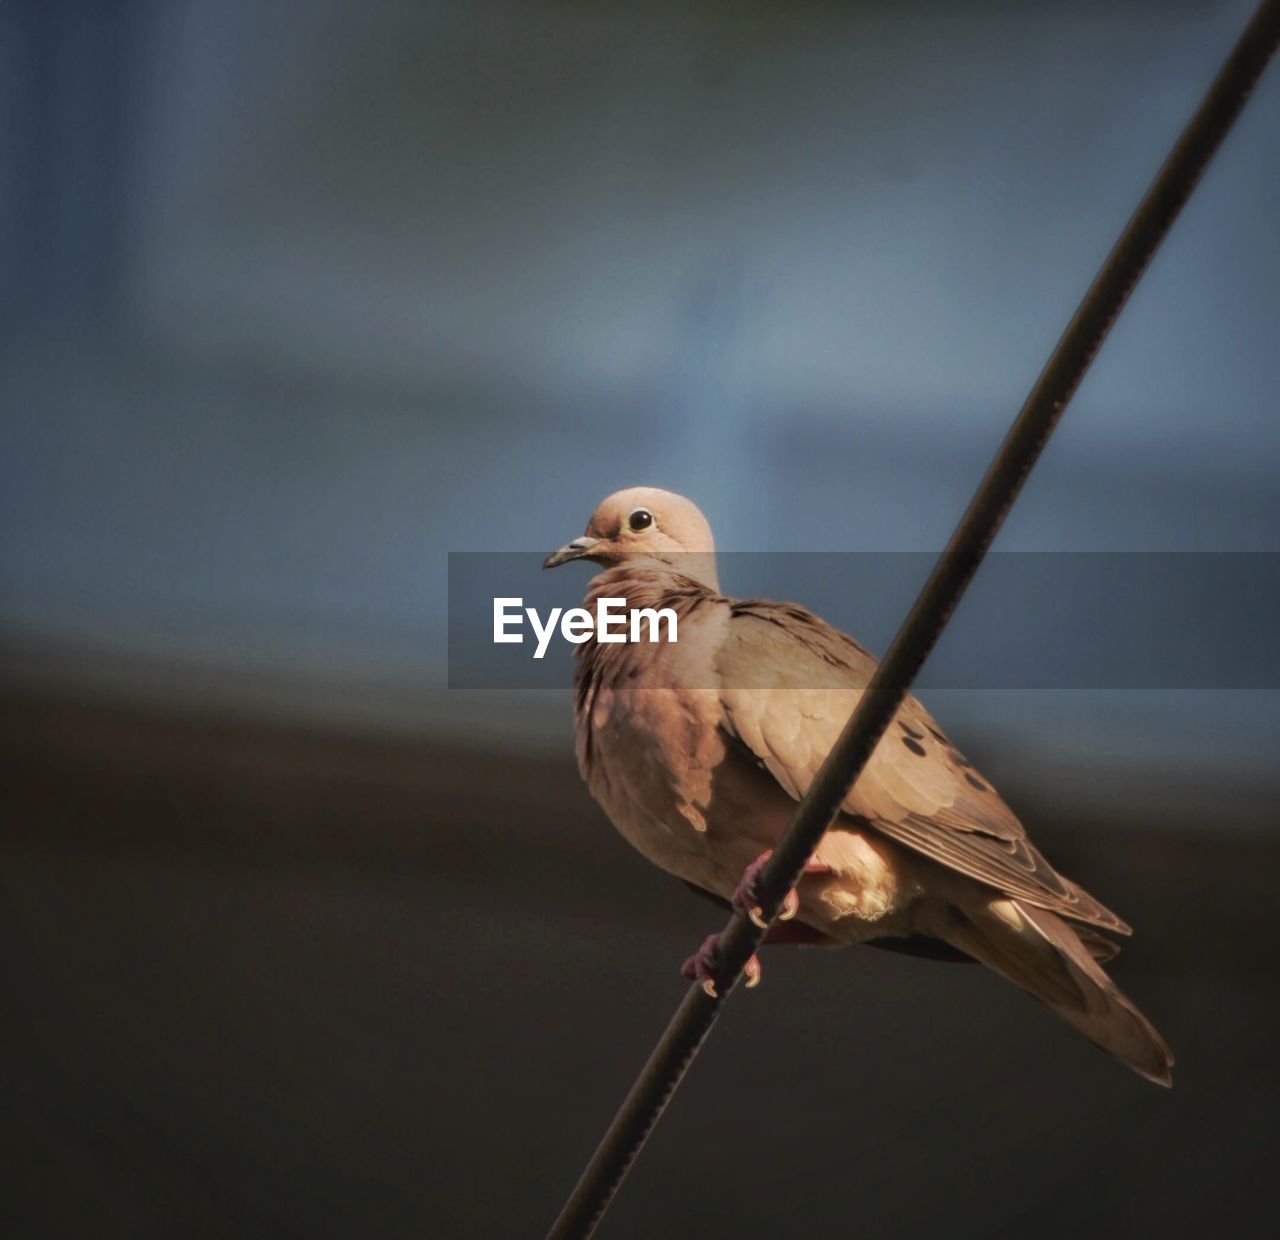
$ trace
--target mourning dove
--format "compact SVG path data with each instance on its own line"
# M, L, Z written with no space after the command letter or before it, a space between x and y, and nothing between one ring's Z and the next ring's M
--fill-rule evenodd
M714 898L752 908L754 875L780 836L871 678L877 661L854 640L797 604L725 597L719 590L711 528L692 501L658 488L620 490L600 503L582 535L546 558L546 568L583 558L603 567L588 585L587 608L602 598L625 598L629 608L671 608L678 620L676 641L602 642L596 633L576 649L575 710L577 762L591 793L623 836L649 860ZM1044 1002L1080 1032L1155 1083L1171 1084L1172 1054L1160 1035L1099 966L1119 949L1103 932L1129 935L1126 923L1049 865L994 788L951 743L919 701L907 697L818 848L765 942L802 942L831 946L865 943L946 959L976 959ZM714 935L685 970L713 985Z

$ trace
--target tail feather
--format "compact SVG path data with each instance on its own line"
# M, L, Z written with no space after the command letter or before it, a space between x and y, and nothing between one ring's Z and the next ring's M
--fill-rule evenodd
M1073 924L1071 928L1097 964L1105 964L1119 954L1121 946L1109 937L1087 926L1080 924Z
M1084 1035L1153 1082L1169 1087L1174 1058L1164 1039L1099 966L1105 947L1092 936L1083 942L1079 930L1052 913L1008 897L998 897L977 908L965 909L965 916L952 923L946 938L1043 1002Z

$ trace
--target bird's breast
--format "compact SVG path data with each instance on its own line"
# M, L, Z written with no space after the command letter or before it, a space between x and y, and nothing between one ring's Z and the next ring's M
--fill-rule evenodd
M576 722L580 768L591 792L621 834L652 862L686 879L718 891L725 883L719 875L737 865L737 873L755 854L745 855L751 845L723 848L727 836L720 821L726 801L723 783L731 751L713 657L728 620L728 607L708 597L682 615L676 643L651 643L640 647L615 645L583 650L578 666Z

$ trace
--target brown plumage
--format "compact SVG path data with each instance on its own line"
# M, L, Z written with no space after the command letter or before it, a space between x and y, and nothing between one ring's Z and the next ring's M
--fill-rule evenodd
M655 488L635 488L608 497L597 509L584 535L547 559L549 566L584 557L604 566L588 587L587 607L598 597L626 598L630 607L672 608L678 618L678 642L602 644L593 639L578 648L575 706L579 768L590 789L620 832L649 859L701 890L728 900L748 865L779 838L875 669L876 661L863 647L800 605L756 599L734 600L719 593L711 531L692 502ZM1033 846L1015 815L915 698L907 699L814 855L826 871L803 876L798 917L815 941L836 945L865 942L945 957L977 959L1042 1000L1073 1026L1151 1080L1168 1085L1173 1058L1161 1037L1099 967L1118 949L1101 931L1127 936L1130 927L1076 884L1059 874Z

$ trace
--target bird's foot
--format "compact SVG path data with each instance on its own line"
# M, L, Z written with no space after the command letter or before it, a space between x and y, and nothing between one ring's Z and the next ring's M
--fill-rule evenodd
M763 853L746 868L732 898L732 903L738 908L746 912L751 921L761 929L767 928L768 924L758 886L761 871L771 855L770 850ZM793 888L786 893L777 916L778 921L791 921L799 911L800 901L797 890ZM805 873L828 873L831 869L821 862L811 859L805 866Z
M718 950L720 935L714 932L706 938L698 950L684 962L681 972L689 980L698 982L709 997L716 999L719 994L716 977L721 967ZM752 988L759 984L761 973L759 958L753 954L743 970L746 988Z

